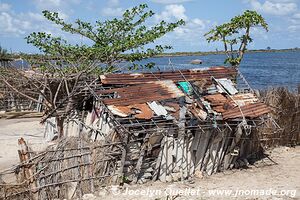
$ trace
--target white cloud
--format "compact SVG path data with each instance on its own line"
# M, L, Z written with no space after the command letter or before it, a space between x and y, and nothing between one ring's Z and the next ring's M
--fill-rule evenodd
M193 0L153 0L151 1L155 3L166 4L174 4L188 2Z
M28 17L36 21L44 21L45 19L43 15L39 13L36 13L30 12L25 15L28 15Z
M35 6L39 9L60 9L69 8L69 6L76 4L78 4L82 1L80 0L33 0Z
M291 25L288 27L288 31L292 32L296 32L300 30L300 26L296 25Z
M40 12L43 10L47 10L59 13L59 16L64 19L67 19L71 13L72 14L74 12L72 8L75 5L79 4L82 1L80 0L67 0L69 1L63 0L32 0L32 1L38 12Z
M40 13L29 12L23 13L17 13L13 11L15 10L11 10L7 12L0 12L0 35L4 37L12 37L10 36L19 37L24 37L28 35L32 32L43 31L50 31L62 36L65 35L56 27L58 26L54 24L45 19Z
M120 2L119 0L109 0L107 4L109 7L115 7L119 6Z
M261 38L265 40L269 39L268 38L267 32L263 29L258 27L253 27L251 31L251 35L255 38Z
M289 31L292 32L298 32L300 29L300 12L297 13L295 13L292 17L291 16L289 20L290 24L288 28Z
M267 14L276 15L288 15L297 11L298 8L296 3L292 0L268 0L263 3L261 3L257 0L250 0L249 2L253 9Z
M202 20L198 18L193 18L195 19L187 20L187 21L185 26L183 26L179 27L174 30L175 35L179 40L179 38L186 41L199 41L201 37L202 38L204 33L205 33L209 26L210 22L205 20Z
M174 4L170 4L172 5L166 5L161 13L155 15L156 22L157 21L164 20L168 22L175 22L176 20L183 19L185 20L186 24L175 29L174 32L169 33L165 36L163 37L162 41L163 41L168 44L174 44L174 41L178 41L176 43L186 44L184 45L187 46L191 46L195 47L200 48L201 45L206 45L203 43L206 43L203 36L209 29L212 25L210 21L197 18L189 18L186 14L186 10L184 6L182 5Z
M24 13L16 14L12 12L1 12L0 15L0 35L5 36L13 36L17 37L21 36L25 36L25 34L42 26L43 24L41 18L43 16L39 16L39 14L30 12L28 13Z
M57 11L58 14L60 18L64 19L65 20L69 18L69 15L63 11Z
M293 15L294 20L295 19L299 19L300 21L300 12Z
M0 1L0 11L9 11L11 7L11 5L6 3L1 3Z
M286 3L297 2L297 0L269 0L276 3Z
M299 0L263 0L265 1L261 2L258 0L246 0L247 3L250 3L250 6L254 9L260 12L276 16L280 16L280 25L277 25L276 31L274 28L275 26L273 23L273 30L270 30L270 32L275 32L283 34L286 34L287 31L295 33L299 31L300 31L300 11L298 7L298 4Z
M20 34L24 34L24 31L18 26L21 25L22 25L19 20L15 19L12 15L6 12L2 12L0 15L0 35L14 35L16 36Z
M47 9L52 9L61 7L63 2L60 0L34 0L35 5L37 8L42 10Z
M125 10L121 7L120 8L120 4L119 0L109 0L107 3L106 7L101 10L101 14L104 16L112 17L113 16L122 16L122 14L123 14Z
M108 7L107 8L103 8L101 12L102 15L105 16L122 16L122 15L124 11L121 7L114 8Z
M174 19L179 20L181 19L186 20L187 20L188 17L185 15L185 11L186 11L184 6L182 5L173 4L165 6L165 9L160 13L162 14L156 14L155 16L156 20L161 21L159 20L170 21Z

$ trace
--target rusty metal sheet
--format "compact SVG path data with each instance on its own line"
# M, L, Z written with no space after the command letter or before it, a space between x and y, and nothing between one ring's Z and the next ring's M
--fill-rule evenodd
M126 87L106 90L97 91L97 94L107 94L114 93L117 98L108 99L104 99L103 102L107 105L112 105L125 106L129 105L138 104L154 101L169 99L177 98L185 95L176 85L175 85L173 81L169 80L159 81Z
M108 109L110 109L112 113L121 117L126 117L130 115L134 115L136 119L150 119L153 117L153 113L152 111L147 104L143 103L145 104L137 104L126 106L118 106L112 105L108 106Z
M205 120L206 119L208 114L203 110L198 107L192 106L190 108L189 106L189 111L196 117L201 120Z
M261 116L270 112L271 112L270 108L266 105L263 103L258 102L256 103L250 104L243 106L239 107L241 108L241 111L240 110L238 107L236 107L227 111L222 114L223 115L223 119L228 119L241 118L243 112L243 114L245 117L254 118ZM242 111L242 113L241 112Z
M228 98L222 94L218 93L216 94L215 94L204 96L204 99L208 101L209 102L212 109L217 112L220 113L226 112L226 111L231 109L235 107L236 106L231 99Z
M155 81L160 80L171 80L175 82L183 81L187 81L207 79L209 82L212 76L216 78L226 78L230 79L235 77L237 74L237 69L230 67L213 67L205 70L187 70L167 72L140 73L130 74L114 74L102 75L100 76L102 84L118 85L122 85L139 84L147 82Z
M153 113L152 111L147 104L137 104L132 106L131 105L131 109L133 108L137 109L141 111L141 113L136 114L135 117L139 119L151 119L153 117Z
M258 99L254 94L250 93L245 93L243 94L237 94L232 96L232 98L235 102L237 104L240 106L242 106L254 103L258 101Z
M252 93L238 94L231 96L231 98L227 97L223 94L218 93L216 94L204 96L204 99L208 101L209 101L210 104L213 110L219 113L223 113L234 108L238 105L240 106L244 106L250 104L252 104L258 101L257 97L253 94Z
M165 109L167 110L169 114L178 120L179 118L179 114L180 106L178 102L168 102L164 104Z
M226 112L227 108L226 110L223 105L219 105L221 106L217 106L213 107L213 110L219 113L221 113Z
M218 93L216 94L215 94L204 96L204 99L208 101L209 101L212 106L224 105L228 100L223 94L219 93Z
M131 109L126 106L119 106L109 105L108 108L113 114L121 117L126 117L130 115L131 113L132 115Z

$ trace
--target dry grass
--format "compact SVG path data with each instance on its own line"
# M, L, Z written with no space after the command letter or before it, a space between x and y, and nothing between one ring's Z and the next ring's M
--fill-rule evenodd
M275 133L273 135L274 140L272 144L273 146L282 145L292 146L300 144L300 89L298 93L293 93L286 88L280 87L279 88L275 88L265 91L261 92L261 99L268 105L273 109L272 116L278 124L282 129L282 130Z

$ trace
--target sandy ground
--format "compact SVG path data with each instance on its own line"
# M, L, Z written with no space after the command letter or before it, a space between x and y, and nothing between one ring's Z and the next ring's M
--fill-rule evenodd
M8 120L0 119L0 145L1 149L0 154L0 171L7 168L14 164L18 163L19 159L18 154L18 139L23 137L28 144L35 150L39 150L48 144L43 140L44 127L39 123L39 119L12 119Z
M193 199L259 199L300 199L300 146L295 148L281 147L273 149L269 156L278 164L275 164L267 159L258 162L253 166L251 166L247 169L226 171L226 172L213 175L209 177L195 178L189 181L172 183L163 183L157 182L149 184L132 186L128 185L121 188L116 187L106 188L93 195L90 194L86 195L84 199L104 199L108 200L135 199L151 200L184 199L188 200ZM179 195L176 193L182 193Z
M270 157L278 164L275 164L267 159L257 162L254 166L250 166L248 169L227 171L223 173L216 174L209 177L198 177L184 182L166 183L157 182L140 185L126 185L122 187L109 187L101 189L94 194L86 194L83 199L103 199L110 200L133 199L154 200L163 199L161 200L174 199L224 199L300 199L300 146L293 148L281 147L273 149L270 153ZM9 167L18 162L18 156L17 152L18 148L17 141L22 136L34 150L42 150L47 144L43 139L43 126L39 124L38 119L20 119L6 120L0 119L0 171Z

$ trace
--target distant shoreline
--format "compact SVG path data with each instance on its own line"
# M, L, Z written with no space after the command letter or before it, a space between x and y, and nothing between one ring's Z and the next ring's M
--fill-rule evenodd
M214 55L220 55L225 54L225 51L211 51L207 52L180 52L164 53L154 56L155 57L171 57L188 56L197 56ZM245 52L247 53L257 53L280 52L293 52L300 51L300 48L294 48L292 49L277 49L263 50L265 49L257 50L249 50Z
M226 53L223 51L210 51L208 52L179 52L163 53L152 57L171 57L190 56L196 56L215 55L221 55ZM8 54L6 58L4 58L0 59L2 61L11 61L15 59L20 59L20 58L28 56L33 58L33 57L37 58L45 56L46 55L40 54L35 54L15 53L11 53L13 54ZM264 49L256 50L249 50L245 52L247 53L259 53L286 52L296 52L300 51L300 48L294 48L292 49L272 49L268 50Z

